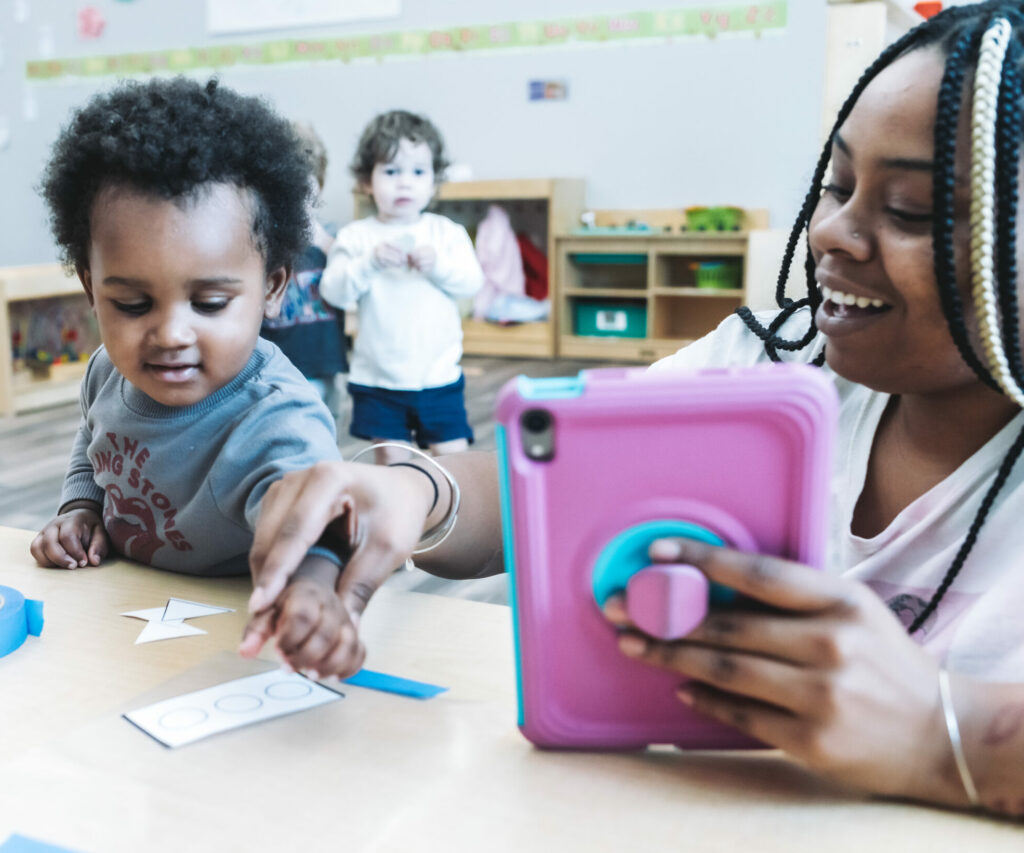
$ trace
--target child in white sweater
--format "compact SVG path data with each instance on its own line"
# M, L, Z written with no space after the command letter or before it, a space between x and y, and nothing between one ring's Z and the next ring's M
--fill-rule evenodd
M447 165L440 133L427 119L404 111L391 111L375 117L364 131L351 167L359 188L373 198L376 215L349 224L339 231L320 284L321 297L339 308L357 304L359 325L349 376L349 390L353 401L352 436L379 441L414 442L438 455L466 449L473 437L465 411L463 393L461 320L457 300L475 294L484 279L468 234L462 226L441 215L423 212L433 197ZM378 462L388 461L394 454L378 449Z

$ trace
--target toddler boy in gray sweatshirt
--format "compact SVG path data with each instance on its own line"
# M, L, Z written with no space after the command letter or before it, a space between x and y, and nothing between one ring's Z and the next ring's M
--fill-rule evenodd
M259 338L261 321L279 311L294 254L307 242L309 165L289 123L258 100L218 86L176 78L124 84L95 97L74 115L56 142L42 183L54 232L66 265L75 270L94 309L103 345L91 358L81 391L82 416L57 515L34 540L31 551L39 564L71 569L97 565L110 550L157 568L206 576L245 573L261 499L283 473L339 457L333 419L316 392L276 346ZM328 548L313 547L296 580L276 602L271 626L287 664L319 675L351 673L361 661L336 651L351 622L335 591L342 561Z

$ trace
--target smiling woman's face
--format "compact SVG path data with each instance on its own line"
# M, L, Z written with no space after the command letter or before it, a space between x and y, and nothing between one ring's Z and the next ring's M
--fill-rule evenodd
M812 218L809 231L810 247L817 265L816 279L825 299L816 316L817 326L827 337L827 363L840 375L875 389L893 393L933 393L980 381L957 352L942 310L934 268L932 237L932 168L937 98L945 61L937 49L921 49L904 56L885 69L867 86L837 135L833 149L832 176ZM957 278L970 327L968 256L970 189L967 179L969 168L966 110L962 110L957 151L954 236Z

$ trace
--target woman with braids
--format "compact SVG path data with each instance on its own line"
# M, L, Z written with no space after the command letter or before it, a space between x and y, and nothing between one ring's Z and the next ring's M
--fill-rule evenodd
M883 796L1024 816L1024 479L1024 389L1017 296L1018 259L1024 240L1018 233L1024 19L1019 3L954 7L923 24L883 53L865 73L841 111L790 239L780 278L778 313L756 316L745 310L654 369L794 360L815 362L833 376L842 400L830 571L681 540L661 540L650 548L653 560L697 564L709 577L768 605L757 612L715 612L685 640L666 645L630 627L621 599L608 603L607 616L621 628L621 652L686 677L678 700L781 749L822 775ZM449 511L458 493L434 467L389 469L331 463L283 478L268 492L251 556L257 609L271 601L305 548L352 509L361 532L347 570L347 608L358 613L375 587ZM417 561L424 569L453 578L499 571L500 540L495 462L484 453L445 457L444 467L461 489L462 509L448 539ZM784 295L794 249L801 238L809 242L806 295L794 301Z

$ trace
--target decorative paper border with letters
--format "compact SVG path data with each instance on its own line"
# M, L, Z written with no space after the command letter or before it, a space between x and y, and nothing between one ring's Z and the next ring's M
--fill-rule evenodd
M679 38L754 37L784 30L787 24L788 0L773 0L769 2L714 3L677 9L453 27L441 29L375 33L318 39L302 39L233 44L100 56L39 60L26 62L26 78L35 81L50 81L65 78L112 76L134 76L233 67L261 67L284 63L299 63L410 60L441 54L534 50L567 47L594 47L670 40Z

